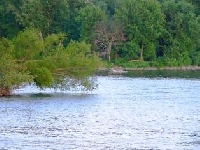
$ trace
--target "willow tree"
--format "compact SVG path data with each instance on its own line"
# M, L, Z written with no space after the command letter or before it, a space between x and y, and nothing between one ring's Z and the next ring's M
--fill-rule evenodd
M13 47L14 48L13 44L11 42L4 38L3 38L1 39L0 40L0 96L4 96L11 95L12 90L16 88L18 88L22 85L28 82L30 82L32 81L32 77L26 69L26 67L21 63L17 63L12 55L13 50L14 51Z
M84 89L92 89L94 84L90 77L94 74L95 71L98 66L99 61L95 54L91 52L91 46L83 42L82 43L71 41L67 48L62 45L65 35L63 34L52 34L43 39L42 40L38 31L33 29L28 29L22 32L20 32L11 42L5 39L1 39L0 46L1 53L0 62L0 96L12 95L12 89L18 88L23 85L29 83L33 83L40 88L44 88L48 87L66 89L77 86L81 87Z

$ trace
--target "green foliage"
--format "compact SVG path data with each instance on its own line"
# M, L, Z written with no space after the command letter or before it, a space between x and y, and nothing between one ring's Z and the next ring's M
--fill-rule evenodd
M30 28L34 28L44 30L44 26L45 28L47 24L46 25L47 20L45 14L44 16L43 8L42 4L40 0L30 0L26 1L23 1L21 6L18 11L20 12L16 15L18 21L24 26Z
M71 41L69 45L67 46L66 51L66 58L70 59L69 60L67 64L70 66L66 66L71 70L68 70L67 74L76 78L83 78L92 75L92 74L96 69L98 67L99 61L98 57L94 54L91 51L91 47L90 45L85 43L86 42L77 42Z
M200 4L198 0L100 0L57 0L53 1L41 0L0 0L0 7L0 88L13 88L32 81L39 87L49 87L57 85L67 86L78 85L90 86L93 81L89 78L95 71L99 64L99 60L94 52L98 52L99 57L105 58L110 62L114 62L118 65L133 67L139 67L156 66L160 67L167 66L177 66L200 65Z
M0 61L0 87L13 88L17 88L26 83L32 81L32 76L27 72L25 70L24 66L18 64L8 56L4 56L3 59L1 56Z
M79 9L80 10L86 6L86 4L85 0L68 0L69 7L68 11L70 12L66 15L68 15L67 24L65 27L66 32L67 32L69 38L68 41L69 43L72 40L79 40L81 35L80 36L81 24L76 20L78 19L76 19L79 13Z
M125 68L145 68L152 67L152 62L142 61L127 61L120 58L115 60L115 64L121 66Z
M53 82L54 81L53 76L51 72L52 71L51 69L52 67L49 68L44 66L46 66L46 64L42 64L43 60L39 61L34 61L30 60L25 63L25 64L27 68L27 69L33 77L33 81L36 85L37 86L41 88L50 87L52 86Z
M87 44L84 42L79 42L71 41L67 47L63 49L63 50L60 54L58 60L60 60L53 63L57 66L54 72L55 76L54 80L55 79L53 87L63 89L68 89L77 87L77 86L82 88L80 89L92 90L95 86L95 84L93 78L90 78L94 73L99 66L100 62L99 58L94 54L96 53L91 52L91 45Z
M11 38L15 36L22 28L20 24L17 22L15 14L16 7L20 7L21 3L21 0L18 0L16 3L13 1L1 0L0 3L0 19L1 17L0 22L0 37L4 37ZM15 3L15 7L12 5Z
M189 65L196 60L195 59L194 57L190 57L197 51L199 43L200 36L200 21L199 16L198 16L193 12L195 11L194 6L190 3L186 1L180 1L176 2L174 1L168 0L162 3L163 11L166 16L166 31L167 37L164 38L164 43L163 47L165 47L164 51L165 57L169 58L165 62L172 61L171 65ZM177 61L175 64L175 60Z
M149 43L145 45L144 55L144 59L148 61L155 61L156 59L156 43L150 42Z
M14 40L14 49L15 49L14 53L14 57L17 59L21 60L36 59L41 51L44 49L43 42L39 35L37 31L33 29L28 29L22 32L19 32L19 33L15 39Z
M115 14L117 8L120 7L121 3L123 3L123 1L119 0L100 0L102 1L96 0L90 0L94 3L93 4L99 7L103 10L106 11L107 14L109 18L112 18Z
M98 67L99 61L98 57L93 53L91 51L91 46L83 42L79 42L71 41L67 47L63 47L64 34L53 34L49 35L44 39L40 37L40 32L34 29L28 29L24 31L19 33L12 41L2 38L0 42L0 89L0 96L1 94L1 89L7 88L10 89L16 88L22 85L30 82L34 82L37 86L41 88L50 87L60 87L54 85L60 84L62 88L66 86L79 86L86 87L86 89L92 89L93 85L92 80L88 77L91 77Z
M165 57L163 61L164 66L175 67L179 66L177 59L173 58Z
M41 67L39 68L35 68L35 70L32 70L34 71L30 73L34 74L35 78L34 76L34 81L36 84L38 86L43 88L44 87L48 87L52 86L54 80L52 75L50 71L46 68L45 67Z
M52 33L56 33L63 32L65 31L67 27L67 23L69 19L68 15L69 13L69 1L65 0L48 1L44 0L29 0L27 1L22 1L21 7L17 9L18 13L17 12L16 17L17 21L25 27L31 28L35 28L43 33L43 35L47 35Z
M80 10L77 17L76 18L77 21L81 24L81 28L80 35L81 40L91 43L93 41L94 37L94 28L97 22L102 21L106 18L105 12L98 7L92 4L90 4Z
M116 11L116 18L121 21L123 22L125 28L125 32L129 41L135 41L135 43L137 43L141 50L140 51L140 59L143 60L143 55L144 51L149 51L145 46L145 45L149 45L149 43L155 42L162 34L162 33L164 29L164 16L161 10L160 4L157 1L153 0L139 0L141 1L133 0L125 0L121 7ZM152 56L147 56L148 59L156 57L154 56L156 52L152 52L153 48L152 45L150 51L148 55L152 54ZM153 50L156 51L156 49Z
M45 48L44 48L43 52L43 56L46 57L46 56L57 57L57 55L59 55L60 50L63 49L63 42L66 37L66 35L62 33L58 33L60 34L51 34L46 37L43 42Z
M0 87L3 88L7 88L12 89L17 88L25 83L30 82L32 81L32 77L26 69L26 68L23 64L19 63L17 63L13 57L11 55L12 51L14 50L13 47L12 43L6 39L2 38L4 39L0 39L0 77Z
M129 41L131 42L126 42L126 43L121 45L121 46L118 47L118 54L127 61L133 60L137 60L139 59L140 49L139 45L133 41Z

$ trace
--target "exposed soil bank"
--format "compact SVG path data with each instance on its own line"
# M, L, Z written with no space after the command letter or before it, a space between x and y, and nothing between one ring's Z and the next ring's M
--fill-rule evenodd
M0 88L0 97L11 96L11 94L12 94L10 89L8 88Z

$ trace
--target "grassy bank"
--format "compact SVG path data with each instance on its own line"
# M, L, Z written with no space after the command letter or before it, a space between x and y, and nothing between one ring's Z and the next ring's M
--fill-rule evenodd
M166 66L162 64L161 66L159 63L159 62L140 61L135 61L123 62L111 63L104 61L103 61L101 66L100 69L101 70L112 70L110 69L119 70L131 71L142 70L200 70L200 66L196 65L192 65L180 66L176 65Z

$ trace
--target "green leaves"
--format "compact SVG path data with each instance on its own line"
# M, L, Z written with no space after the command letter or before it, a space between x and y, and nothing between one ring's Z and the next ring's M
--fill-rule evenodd
M48 69L44 67L39 67L41 68L36 68L32 71L34 72L30 72L34 75L34 81L38 87L44 88L47 87L51 87L53 83L54 80L52 75L49 69Z
M16 61L11 54L14 51L13 46L11 42L5 39L0 39L0 77L0 88L6 88L10 89L17 88L22 85L26 83L31 82L33 78L26 69L26 68L23 64L19 63L16 62Z
M30 0L26 1L22 1L22 2L21 6L17 9L18 13L16 15L17 21L21 24L26 28L33 28L38 30L44 34L45 35L52 34L50 33L54 33L65 32L63 31L67 29L64 29L67 25L69 10L69 2L66 0L47 1L45 0Z
M58 59L62 59L61 64L57 64L60 66L58 70L58 72L62 70L64 74L73 78L84 78L92 75L98 66L99 62L99 60L97 56L93 53L91 51L91 47L90 45L85 43L86 42L77 42L71 41L64 51L62 52L60 58Z
M44 48L43 42L41 38L40 36L39 38L39 34L36 30L32 29L27 29L26 31L20 32L14 40L14 49L15 49L14 53L14 57L19 60L26 60L33 59L37 59L38 56L40 52L42 52Z
M63 47L63 43L65 36L64 34L52 34L43 39L38 31L34 29L26 29L25 31L21 32L11 41L4 38L0 39L0 87L0 91L4 89L11 89L19 87L24 84L34 82L36 86L41 88L52 87L60 87L54 84L60 84L63 89L64 86L72 86L74 85L86 87L92 89L92 83L89 78L96 70L98 66L99 60L95 54L91 52L91 46L83 42L79 42L71 41L67 47Z
M149 43L154 42L161 36L164 28L164 16L162 12L161 13L161 8L158 2L154 0L139 0L141 1L133 0L125 0L121 7L117 10L116 14L116 18L121 21L123 22L125 28L125 32L127 36L130 41L132 40L136 42L140 46L141 50L141 61L143 58L143 53L144 51L148 51L147 47L144 45L149 45ZM155 57L153 55L157 52L153 52L151 57ZM153 50L156 51L156 49Z
M198 49L198 45L200 45L200 21L199 16L196 16L194 6L190 3L186 1L179 1L177 2L168 0L168 1L163 2L162 5L163 11L166 16L166 30L168 37L163 38L166 44L167 45L163 45L167 48L165 50L164 48L165 57L167 57L175 59L178 61L178 65L190 65L195 62L196 62L196 57L192 56Z
M42 30L46 26L46 22L47 22L46 18L43 12L43 7L40 0L30 0L26 1L23 1L21 6L17 15L17 20L26 27L30 28L34 28Z
M200 61L200 26L199 5L198 0L100 0L53 0L0 0L0 80L1 86L8 86L4 88L16 87L22 84L33 81L38 87L50 87L59 84L68 86L72 85L80 85L89 86L90 81L88 77L94 73L99 64L99 60L94 51L98 52L100 57L108 59L107 60L115 63L114 59L130 61L131 60L150 61L159 61L168 66L191 65L199 65Z
M81 40L92 43L94 36L94 28L97 23L98 22L104 20L105 20L106 16L105 12L103 10L96 6L92 4L90 4L85 7L81 9L80 10L78 16L77 15L76 19L81 25Z

